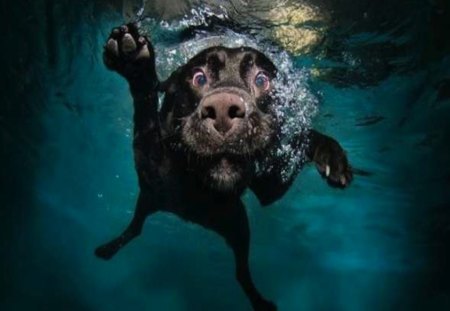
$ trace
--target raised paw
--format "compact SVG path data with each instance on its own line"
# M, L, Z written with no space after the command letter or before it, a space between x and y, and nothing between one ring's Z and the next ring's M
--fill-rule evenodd
M105 64L109 69L117 72L131 82L135 80L141 80L156 79L154 60L154 50L149 40L144 36L140 36L137 26L133 22L113 29L104 47L103 59Z
M326 178L328 183L332 186L343 188L349 185L353 178L352 168L349 164L345 152L339 144L334 139L329 139L324 143L320 144L317 148L315 153L314 160L318 170L324 178Z

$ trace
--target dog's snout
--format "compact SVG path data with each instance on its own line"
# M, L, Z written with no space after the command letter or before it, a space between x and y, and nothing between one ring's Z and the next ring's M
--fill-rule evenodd
M210 119L212 125L215 129L217 131L223 135L230 131L239 120L245 117L246 111L246 106L243 98L237 95L228 93L219 93L206 97L201 106L201 115L202 119Z

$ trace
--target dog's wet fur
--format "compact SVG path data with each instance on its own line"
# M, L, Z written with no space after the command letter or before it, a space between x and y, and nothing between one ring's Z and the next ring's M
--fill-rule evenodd
M159 82L156 74L154 50L149 40L141 35L133 23L114 28L105 46L104 61L108 68L119 73L128 81L134 101L134 137L133 144L140 191L133 220L121 235L96 249L96 256L109 260L125 245L140 234L146 217L158 211L167 211L221 234L233 251L236 263L236 277L249 299L254 310L276 310L276 305L264 298L253 284L248 263L250 233L246 210L239 196L248 188L255 193L262 205L267 205L281 198L288 189L296 174L287 180L281 178L282 162L278 157L269 158L280 145L280 123L275 114L276 105L282 104L278 99L273 84L277 69L268 57L256 50L248 47L230 49L220 46L209 48L201 52L175 71L165 82ZM290 143L292 148L305 148L307 160L315 163L321 175L333 186L344 188L352 181L352 172L344 151L334 139L310 129L299 133ZM259 172L255 169L262 160L270 162L271 171ZM158 93L165 93L162 107L158 110Z

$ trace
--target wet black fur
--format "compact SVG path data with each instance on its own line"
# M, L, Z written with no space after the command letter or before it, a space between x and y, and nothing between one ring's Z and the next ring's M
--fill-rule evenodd
M220 52L227 51L220 57L227 57L233 53L250 53L258 65L263 68L273 77L277 71L271 61L258 51L248 48L231 50L220 47L212 48L199 54L173 73L167 81L159 83L155 71L155 61L152 45L147 41L151 54L149 59L135 61L132 56L121 53L117 56L105 51L105 62L110 69L118 72L128 80L134 100L134 138L133 145L140 190L133 219L124 232L116 238L96 249L96 255L105 259L111 258L121 248L140 234L146 217L158 211L166 211L176 214L181 218L198 224L221 235L234 252L236 264L236 277L249 299L254 310L276 310L275 305L264 298L254 286L250 273L248 261L250 234L246 211L240 197L245 189L250 189L256 194L262 205L267 205L281 198L288 189L295 175L287 181L282 179L280 171L285 164L275 158L271 160L273 168L270 173L255 174L255 165L259 158L270 153L270 148L276 148L279 143L276 138L279 125L273 117L270 123L270 142L260 150L246 154L229 154L242 170L243 177L231 191L222 191L209 187L207 178L200 172L216 161L213 155L206 157L199 156L184 146L181 138L182 118L191 114L197 107L199 98L186 83L186 78L192 74L192 69L207 62L216 71L222 70L224 65L218 57L206 57L215 51ZM312 130L299 134L291 143L294 148L299 148L308 139L307 155L308 160L316 162L322 174L325 174L324 165L328 164L334 168L327 180L332 185L339 186L339 173L344 174L350 182L351 171L343 151L335 140ZM257 99L256 104L261 112L270 116L271 106L277 104L273 97L266 94ZM139 36L135 25L127 25L128 29L113 32L111 38L119 40L127 30L136 40ZM158 92L165 92L165 98L162 109L158 111ZM240 66L240 76L245 75L248 66L245 56ZM246 88L241 81L235 81L235 87ZM257 117L253 122L260 122Z

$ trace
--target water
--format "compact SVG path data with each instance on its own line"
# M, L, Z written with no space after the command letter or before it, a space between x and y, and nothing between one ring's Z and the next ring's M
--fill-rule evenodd
M245 194L252 234L250 263L255 282L265 295L275 301L281 310L447 310L450 306L448 252L450 220L449 109L450 43L445 30L449 28L449 4L444 1L367 1L325 0L312 3L287 1L274 6L271 2L239 1L196 2L178 1L113 1L79 2L40 0L0 4L5 31L2 40L0 110L2 172L0 198L1 243L0 310L249 310L249 304L234 278L232 254L217 235L163 213L148 219L143 234L109 263L94 258L93 249L122 230L131 217L137 192L131 147L131 98L124 80L104 68L101 59L101 47L111 28L128 20L138 19L157 45L159 74L162 78L200 49L220 40L231 47L243 43L256 46L272 58L290 82L286 94L299 99L291 108L303 118L292 118L294 128L309 124L341 141L358 173L352 186L344 191L328 188L312 166L306 166L284 199L262 209L251 192ZM186 27L207 23L212 16L234 22L235 29L215 29L215 37L198 33L189 40L182 35Z

